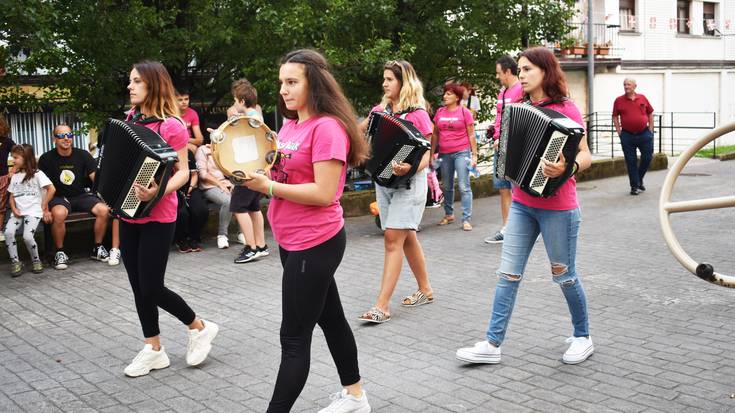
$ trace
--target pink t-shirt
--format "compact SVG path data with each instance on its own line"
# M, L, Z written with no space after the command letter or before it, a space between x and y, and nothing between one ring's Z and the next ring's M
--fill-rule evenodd
M280 160L271 171L272 179L278 182L292 184L315 183L313 164L320 161L339 160L343 165L336 193L332 203L326 207L302 204L276 197L272 197L268 210L268 219L275 238L281 247L288 251L299 251L311 248L323 243L337 234L344 226L343 210L339 201L342 194L346 177L347 161L350 145L350 141L345 129L339 121L329 116L315 116L301 123L296 120L287 120L278 135L278 148L283 154Z
M457 107L454 111L450 111L445 107L440 107L437 111L434 117L434 123L439 132L439 149L438 153L443 154L448 154L470 149L470 142L467 130L468 126L473 125L474 121L472 114L469 109L462 107Z
M433 125L429 116L425 109L419 109L408 113L402 118L412 123L424 136L433 134ZM379 104L371 109L371 113L374 112L383 112L384 110Z
M171 117L161 122L141 124L156 132L176 151L186 146L188 139L188 132L182 122L175 118ZM150 222L171 223L176 221L178 202L176 192L174 191L162 197L147 217L135 219L123 219L125 222L139 224ZM176 170L173 170L172 177Z
M573 175L554 195L548 198L535 197L530 195L514 185L512 189L512 197L513 201L518 202L529 207L550 210L572 210L579 206L577 198L576 187L576 180ZM577 106L570 100L566 100L562 102L550 104L544 107L561 113L584 127L582 116ZM541 103L537 101L535 104Z
M193 135L192 126L196 126L200 124L198 114L191 107L187 107L187 109L181 114L181 118L184 122L186 126L190 138L194 137Z
M518 102L522 100L524 93L520 81L517 81L514 85L507 89L501 90L498 95L496 109L496 116L494 126L494 133L493 137L495 140L499 140L501 129L501 123L503 104L504 103L505 105Z

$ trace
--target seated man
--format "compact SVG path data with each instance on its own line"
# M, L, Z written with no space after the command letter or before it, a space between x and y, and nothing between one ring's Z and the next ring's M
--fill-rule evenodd
M52 234L56 249L54 257L54 267L59 271L67 268L69 258L64 251L65 221L70 212L89 212L96 217L94 225L94 239L95 245L91 253L91 259L107 262L109 255L102 243L110 213L108 206L97 196L89 192L96 170L96 166L92 157L87 151L73 147L73 134L69 125L61 124L54 127L53 134L55 148L45 153L40 157L38 167L49 177L57 191L48 206L52 216Z
M207 222L209 211L201 190L199 188L199 177L194 154L187 150L190 175L189 182L177 191L178 201L177 220L174 239L179 251L183 253L190 252L198 252L202 250L201 241L202 243L201 233Z
M190 100L190 93L186 89L176 90L176 96L180 111L182 120L184 121L189 133L189 138L187 148L190 152L195 153L198 147L203 144L204 139L200 127L199 117L196 111L189 106Z

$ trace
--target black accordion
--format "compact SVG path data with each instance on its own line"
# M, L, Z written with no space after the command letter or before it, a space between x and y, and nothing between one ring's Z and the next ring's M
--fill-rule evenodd
M372 112L370 116L367 131L367 138L371 145L371 158L365 163L365 169L379 186L391 188L408 187L411 177L416 174L420 162L425 153L429 150L431 145L417 128L410 122L385 112ZM392 162L400 163L404 162L410 164L411 168L407 174L400 176L393 174Z
M93 190L104 200L113 211L114 215L126 218L139 218L146 217L161 198L178 158L177 152L171 148L161 136L154 131L144 126L109 118L99 141L98 170L96 174ZM136 197L133 184L137 183L146 188L154 181L159 185L158 194L150 201L142 202Z
M582 126L557 111L524 103L506 104L502 117L498 154L497 176L510 181L529 194L538 197L550 197L571 177L578 146L585 132ZM542 158L550 162L557 162L562 152L567 162L565 173L555 178L548 178L542 174Z

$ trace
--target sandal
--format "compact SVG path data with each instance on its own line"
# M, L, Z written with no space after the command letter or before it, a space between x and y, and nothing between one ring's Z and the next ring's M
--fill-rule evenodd
M465 231L472 231L473 228L469 221L464 221L462 224L462 229Z
M447 225L454 222L455 220L454 216L448 215L449 216L444 216L440 222L437 224L441 226Z
M391 318L390 314L387 314L381 310L376 307L372 307L370 310L358 317L358 319L362 321L380 324L380 323L384 323L390 320Z
M431 304L434 300L432 292L428 296L419 290L409 296L404 297L402 301L402 305L409 307L414 307L426 304Z

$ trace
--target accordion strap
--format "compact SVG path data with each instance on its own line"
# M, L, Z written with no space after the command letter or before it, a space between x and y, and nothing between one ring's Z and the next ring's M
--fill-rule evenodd
M534 106L537 107L545 107L555 103L559 103L564 102L569 100L569 98L567 97L563 97L562 99L558 101L552 100L551 99L536 105L533 105L533 104L530 99L524 99L523 103L529 104Z

